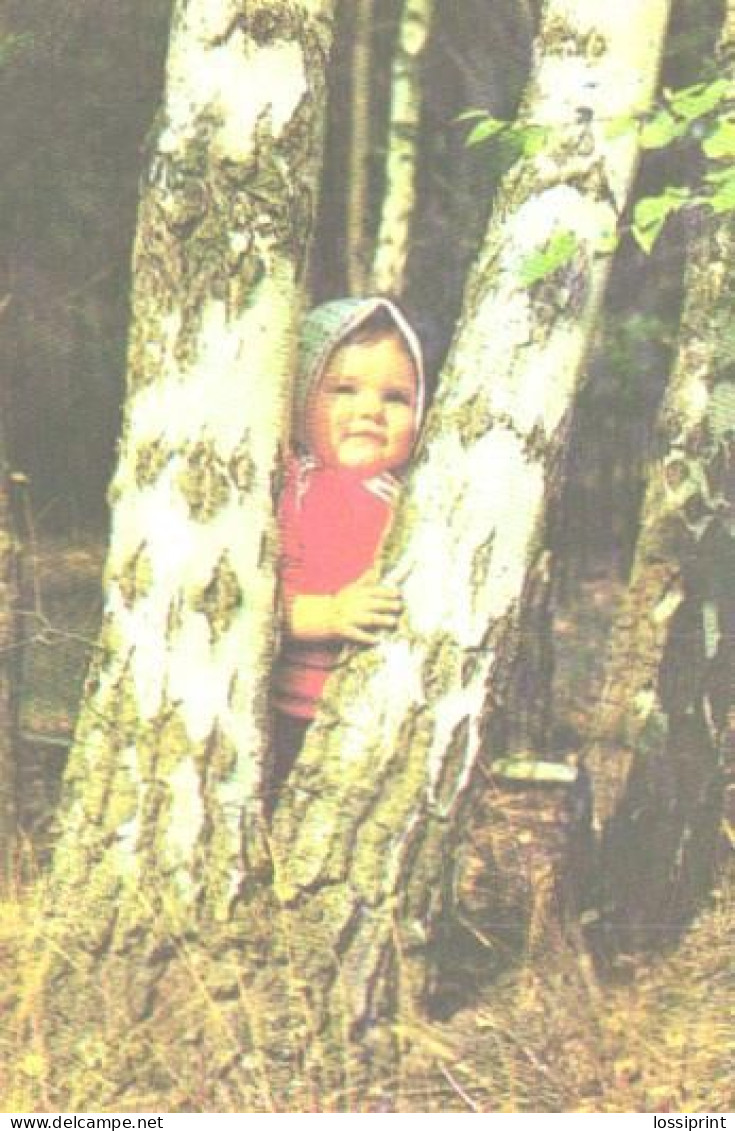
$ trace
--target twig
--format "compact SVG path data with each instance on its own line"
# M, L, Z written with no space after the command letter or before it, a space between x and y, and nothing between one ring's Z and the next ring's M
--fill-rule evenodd
M558 1087L558 1081L553 1072L509 1029L501 1029L488 1015L482 1014L482 1023L493 1030L500 1036L505 1038L519 1050L539 1073Z
M443 1065L439 1065L439 1070L456 1094L461 1098L471 1111L478 1113L482 1113L483 1111L468 1094L465 1090L452 1075L448 1068Z
M87 648L93 649L102 647L98 640L73 631L55 626L44 613L31 610L19 609L16 614L20 617L30 618L38 623L40 627L32 636L26 636L19 646L24 647L28 645L37 644L53 646L59 640L72 641L83 645Z
M55 748L68 750L71 746L73 740L71 736L65 737L42 734L24 730L18 734L22 742L30 746L46 746Z

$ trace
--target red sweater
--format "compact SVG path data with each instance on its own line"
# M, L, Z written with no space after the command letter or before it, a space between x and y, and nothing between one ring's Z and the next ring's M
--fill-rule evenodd
M398 488L397 481L388 473L369 479L349 470L318 466L310 459L292 460L289 465L279 511L282 597L287 601L298 595L335 593L361 576L373 563L389 524ZM286 635L274 674L274 701L277 711L307 720L313 718L327 678L337 661L342 646L336 642L304 642Z

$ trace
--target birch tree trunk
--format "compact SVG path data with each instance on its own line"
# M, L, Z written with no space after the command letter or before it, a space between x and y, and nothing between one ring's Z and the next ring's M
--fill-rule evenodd
M721 763L735 731L731 708L735 683L733 578L735 571L733 452L735 401L731 334L735 297L730 265L735 251L735 222L731 214L715 217L702 211L691 218L695 228L689 255L678 351L657 424L659 454L652 464L641 516L641 528L628 588L613 628L604 685L595 724L595 740L586 759L594 784L595 824L602 837L602 921L617 945L649 943L687 920L705 892L714 860L721 801ZM735 37L735 2L727 1L718 49L722 69L732 80Z
M354 31L352 52L349 175L347 199L347 270L348 288L351 295L364 295L368 274L366 235L367 223L371 122L370 89L372 65L372 44L374 0L352 0L354 11Z
M668 12L666 0L633 0L617 5L587 0L549 0L537 46L537 62L521 123L545 144L511 171L503 185L479 260L468 284L460 327L387 550L385 575L401 582L406 610L396 636L377 647L355 653L334 678L275 816L272 843L276 863L275 892L316 1029L326 1041L348 1033L377 1071L387 1072L390 1052L377 1047L398 1007L425 991L425 958L446 895L444 883L472 796L473 775L492 710L504 700L526 588L538 564L545 509L558 488L559 470L587 345L610 264L599 248L615 230L637 163L636 131L610 138L607 122L644 111L655 85ZM528 286L529 265L563 235L574 250L552 273Z
M228 955L242 945L236 925L249 889L270 869L259 811L267 737L268 678L274 642L274 512L292 366L292 336L320 157L326 58L331 40L332 0L254 4L231 0L177 0L173 20L165 90L140 204L135 253L133 307L125 413L119 461L111 490L113 517L103 627L67 774L62 828L48 899L49 934L67 962L54 961L53 1008L61 1073L81 1035L96 1048L100 1031L135 1034L135 1024L153 1008L156 986L180 964L182 939L200 948L185 964L206 995L224 994ZM126 1058L110 1045L109 1087L120 1086L148 1054L140 1044Z
M430 35L434 9L433 0L405 0L399 26L398 37L391 73L391 100L383 203L372 267L371 290L398 297L403 293L416 196L422 97L421 61Z
M732 704L734 683L735 571L733 440L735 433L735 386L731 339L735 294L731 266L735 248L735 222L732 216L698 215L699 232L691 246L678 352L657 425L659 454L652 465L641 517L641 529L628 588L614 625L603 690L587 764L593 779L597 829L603 833L603 917L620 942L649 943L685 920L704 893L713 862L719 822L720 760L727 734L733 734ZM732 5L728 22L731 36L735 28Z

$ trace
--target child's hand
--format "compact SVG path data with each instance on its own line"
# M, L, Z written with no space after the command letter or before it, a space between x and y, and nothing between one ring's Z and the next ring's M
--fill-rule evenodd
M376 570L372 569L334 595L297 595L286 608L287 627L293 638L304 640L334 639L367 645L377 643L383 633L396 627L402 608L400 592L395 585L378 582Z
M396 627L402 608L400 592L396 586L378 582L376 572L370 570L333 596L333 635L348 642L367 644L377 643L383 633Z

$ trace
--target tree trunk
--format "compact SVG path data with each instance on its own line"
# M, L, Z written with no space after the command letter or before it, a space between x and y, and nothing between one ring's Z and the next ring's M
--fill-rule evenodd
M541 541L545 551L539 555L537 567L528 585L520 622L516 662L509 686L504 709L505 720L501 737L501 751L512 757L543 759L548 752L552 719L554 656L553 627L557 557L548 533L544 533ZM549 512L557 508L552 501Z
M369 174L369 164L371 148L371 102L370 97L372 62L373 0L352 0L354 8L354 34L352 52L351 85L351 130L349 160L349 178L347 204L347 274L349 294L364 295L368 274L366 237L367 225Z
M0 429L0 888L11 878L14 862L18 820L16 747L18 728L18 707L17 657L18 578L18 547L14 525L10 494L11 487L2 434Z
M326 60L331 37L332 0L256 5L228 0L179 0L174 13L164 101L157 123L138 219L127 396L119 463L111 489L113 515L103 627L65 783L62 827L48 900L49 932L68 961L53 982L60 1074L80 1033L131 1031L152 1005L155 986L180 954L181 940L201 934L202 991L217 998L230 975L226 957L243 944L236 925L248 890L270 869L259 800L267 745L269 668L274 649L275 514L292 363L292 331L319 167ZM111 1047L110 1086L122 1086L131 1067ZM128 1056L139 1065L147 1059L144 1036Z
M398 39L392 66L391 83L391 101L383 204L372 268L371 290L398 297L403 293L415 203L419 153L418 149L422 96L421 61L429 38L434 9L434 0L405 0L399 26Z
M658 418L658 456L652 463L629 585L613 629L603 689L587 764L594 780L595 826L602 835L602 921L616 945L649 943L684 923L701 900L712 873L720 815L722 762L733 733L732 702L735 673L733 638L735 619L732 579L735 574L733 450L735 395L730 332L735 306L735 289L729 268L735 248L735 221L730 213L718 217L701 209L690 217L695 230L690 247L677 355ZM735 39L735 2L728 0L718 50L722 71L732 79L732 52Z
M302 1110L312 1086L311 1106L357 1103L353 1090L372 1077L380 1094L394 1090L396 1011L424 992L427 949L445 900L447 869L461 836L489 712L505 693L524 596L537 562L545 506L554 493L582 362L609 266L599 247L625 203L638 155L635 131L610 139L607 121L645 109L654 86L668 8L666 1L549 0L523 122L547 142L508 175L466 297L461 326L387 552L387 574L401 581L406 607L399 632L382 646L355 652L336 676L279 805L266 852L257 798L262 775L266 669L272 650L272 501L294 285L312 157L321 54L315 25L286 5L255 8L192 0L176 10L164 116L141 209L128 405L115 497L106 623L67 782L67 814L53 877L56 917L48 925L57 958L48 988L59 1072L75 1054L92 1060L97 1087L115 1098L172 1089L186 1064L204 1056L211 1088L230 1092L263 1073L270 1105ZM568 259L530 283L531 266L565 233L573 241ZM326 5L311 4L308 16L326 16Z
M652 465L641 517L641 529L628 588L614 626L603 689L595 724L595 742L586 761L593 778L597 829L603 833L604 917L608 927L625 943L653 941L686 918L703 894L712 865L719 821L720 757L726 733L732 722L735 543L733 539L735 392L728 334L735 312L735 290L730 269L735 248L735 223L731 213L719 218L700 212L695 221L700 229L691 246L678 353L657 426L660 453Z
M610 139L607 121L642 112L653 92L668 13L666 2L611 4L551 0L538 44L538 63L521 119L527 130L549 131L542 149L513 168L504 183L481 255L467 288L461 324L387 550L386 576L401 581L406 609L397 635L377 648L356 652L334 678L275 817L272 842L276 863L276 893L319 1033L351 1034L385 1072L386 1060L374 1046L400 1004L423 992L426 951L444 902L447 862L453 859L472 796L473 776L491 713L506 693L524 597L538 564L545 509L558 488L559 470L582 364L609 266L597 248L615 228L636 167L636 132ZM529 263L561 232L573 233L574 250L567 263L528 286Z

